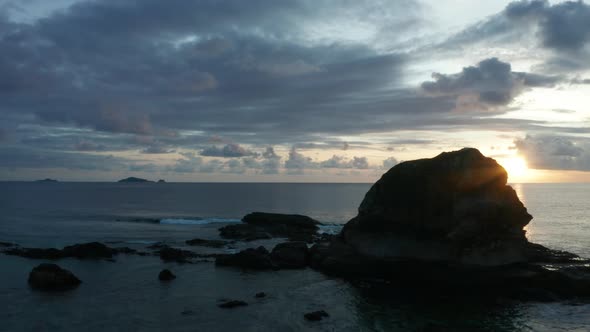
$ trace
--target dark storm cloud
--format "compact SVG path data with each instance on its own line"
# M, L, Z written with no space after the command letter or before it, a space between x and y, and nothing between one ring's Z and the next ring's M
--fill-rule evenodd
M433 95L453 97L457 99L457 108L481 108L485 109L508 105L518 95L526 88L544 86L553 86L560 78L520 72L513 72L509 63L502 62L495 57L481 61L475 66L464 67L461 73L448 75L437 73L432 74L434 81L424 82L421 87L426 92Z
M480 22L466 29L450 38L442 45L446 48L451 48L467 46L483 42L506 43L527 41L534 35L537 39L537 44L541 47L553 51L554 55L541 67L548 71L562 70L572 70L587 67L588 47L590 43L590 6L582 1L568 1L552 4L545 0L524 0L510 3L503 11Z
M549 135L527 135L525 138L519 139L514 142L516 149L521 155L525 157L530 167L538 169L553 169L590 171L590 139L579 137L572 137Z

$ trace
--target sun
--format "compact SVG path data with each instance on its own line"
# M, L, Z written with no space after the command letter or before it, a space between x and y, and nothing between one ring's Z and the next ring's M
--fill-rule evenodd
M520 178L526 175L528 170L528 167L525 159L519 156L514 156L507 158L503 159L500 163L506 170L510 178L515 179Z

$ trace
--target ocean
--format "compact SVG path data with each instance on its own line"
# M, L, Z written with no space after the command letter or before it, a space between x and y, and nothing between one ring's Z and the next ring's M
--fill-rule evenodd
M408 291L368 289L309 269L254 272L216 266L210 262L191 264L164 263L158 257L117 255L116 262L63 259L56 263L74 273L84 282L77 289L63 293L42 293L29 288L26 280L31 269L43 261L0 255L0 331L302 331L590 331L590 305L572 302L548 303L501 301L487 301L475 298L424 297ZM16 243L25 247L57 247L96 240L112 246L126 246L143 250L150 244L164 242L182 248L186 240L194 238L218 239L218 227L237 222L246 214L255 211L304 214L326 223L322 231L336 233L353 215L371 184L194 183L44 183L0 182L0 241ZM514 188L534 218L527 227L528 240L553 248L570 251L590 258L590 184L515 184ZM219 249L189 247L196 252L235 252L246 247L264 245L270 250L280 239L238 243L233 248ZM248 306L230 310L221 309L216 306L222 299L239 299L248 302ZM303 313L325 309L331 316L319 322L309 322L303 319ZM167 267L179 277L174 282L162 284L157 279L158 271ZM269 295L262 299L253 298L258 291Z

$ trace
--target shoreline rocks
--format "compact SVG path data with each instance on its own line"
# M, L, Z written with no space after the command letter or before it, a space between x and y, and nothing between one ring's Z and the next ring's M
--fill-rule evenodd
M31 287L35 289L47 291L62 291L72 289L78 286L82 282L73 273L60 267L55 264L49 264L45 263L37 266L31 271L28 278L28 282Z
M264 213L265 212L253 212L243 217L242 224L223 226L220 230L220 236L224 238L248 241L263 239L269 239L273 237L284 237L288 238L292 241L302 241L311 242L316 235L321 223L307 216L292 214Z

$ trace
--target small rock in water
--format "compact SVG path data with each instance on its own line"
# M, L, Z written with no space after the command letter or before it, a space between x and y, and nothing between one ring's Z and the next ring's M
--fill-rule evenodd
M227 301L218 305L221 308L233 308L241 306L248 306L248 303L245 302L240 300L229 300L231 301Z
M257 298L262 298L266 297L266 293L264 292L258 292L260 293L256 293L255 296Z
M65 290L77 287L82 282L73 273L60 267L55 264L49 264L45 263L39 265L32 270L29 275L28 282L30 286L36 289L50 291L61 290Z
M304 318L307 320L312 321L319 321L326 317L329 317L329 315L326 311L322 310L318 310L320 311L316 311L304 314Z
M160 281L169 281L175 279L176 277L170 270L166 269L165 269L160 272L158 277Z
M0 247L11 247L15 246L15 244L7 242L0 242Z

